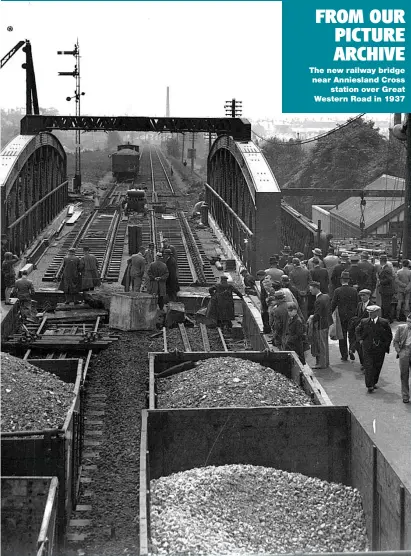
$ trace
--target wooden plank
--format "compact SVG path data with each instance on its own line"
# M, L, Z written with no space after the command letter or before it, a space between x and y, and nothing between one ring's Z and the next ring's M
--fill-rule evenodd
M227 344L226 344L222 331L220 327L217 328L220 337L221 343L222 341L223 348L225 352L228 352Z
M185 351L188 352L192 352L191 346L188 339L187 332L183 324L179 323L178 324L178 325L182 339L184 346Z
M63 311L59 311L53 314L47 314L48 320L53 322L60 321L70 322L77 321L81 322L90 321L94 321L98 317L104 317L108 315L107 311L100 309L90 309L88 310L83 308L70 311L67 310Z
M73 226L82 214L82 211L75 211L73 215L66 221L66 225L71 226Z
M200 330L201 332L204 349L206 352L210 352L211 350L210 346L209 339L206 326L202 323L200 323Z

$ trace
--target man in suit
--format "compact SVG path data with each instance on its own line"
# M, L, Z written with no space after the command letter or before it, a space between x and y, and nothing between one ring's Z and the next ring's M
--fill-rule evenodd
M357 306L356 313L349 323L348 335L349 339L349 355L351 360L355 360L355 351L357 351L359 358L361 366L361 370L364 371L362 348L361 344L356 340L355 329L362 320L368 317L367 307L370 305L371 290L367 289L363 289L358 293L360 300Z
M334 267L339 263L339 259L337 255L335 255L334 250L333 248L328 248L328 253L326 257L324 257L323 261L326 269L327 269L329 276L330 278Z
M308 293L310 278L310 274L306 266L302 267L299 259L296 256L293 260L294 268L289 275L290 279L290 283L294 288L298 290L301 299L300 306L303 316L306 321L308 314Z
M309 317L309 321L312 321L314 329L314 334L318 337L319 354L316 358L316 364L311 368L316 369L320 369L329 367L329 348L328 335L329 327L333 322L331 314L331 307L329 295L320 292L320 282L312 281L309 287L310 291L315 297L314 310L314 314Z
M409 374L411 363L411 316L410 312L407 316L407 320L406 324L398 326L394 337L393 344L396 351L399 362L401 382L401 390L403 403L409 403L410 398L409 389Z
M314 256L308 263L309 265L311 260L311 268L308 266L310 274L310 281L320 282L320 289L321 293L328 293L328 287L329 279L328 272L325 268L320 266L320 259ZM313 314L313 310L315 301L315 296L310 294L308 297L308 315Z
M368 393L372 393L376 389L384 359L389 350L392 339L392 332L388 321L378 316L379 306L375 305L368 305L367 310L369 317L362 320L356 329L356 334L357 340L361 343L363 352L363 359L365 370L365 383Z
M341 275L341 286L335 290L332 300L331 307L331 312L338 309L343 335L343 339L339 340L339 346L342 362L348 361L348 354L347 337L350 320L355 316L357 308L358 298L357 290L353 287L349 285L350 274L344 271Z
M358 291L366 288L368 280L368 276L359 266L359 261L360 259L358 255L355 254L350 257L351 264L348 271L350 276L350 285L354 287Z
M340 287L341 282L340 282L342 271L348 271L350 266L349 257L348 253L344 252L340 256L340 262L334 266L332 271L330 280L331 284L330 291L331 296L336 288Z
M314 259L318 259L318 264L321 268L325 268L324 261L323 263L322 257L322 253L321 249L317 248L316 248L312 250L313 255L314 256L307 260L307 268L312 271L317 264Z
M279 261L279 265L278 265L280 269L284 269L288 262L288 259L291 253L291 247L289 246L284 246L283 250L281 252L281 256Z
M377 278L376 269L375 265L369 261L369 256L368 252L364 251L361 255L361 259L358 266L361 270L367 274L367 278L365 288L370 290L372 295L375 290L377 282Z
M380 260L380 268L378 272L379 286L379 292L381 296L382 314L384 318L388 319L391 324L393 322L392 315L392 309L391 305L395 289L395 276L392 265L390 266L388 263L386 255L381 255Z

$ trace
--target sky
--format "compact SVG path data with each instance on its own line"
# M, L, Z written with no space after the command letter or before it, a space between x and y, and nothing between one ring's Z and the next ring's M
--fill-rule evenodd
M281 2L49 2L0 2L0 40L2 57L20 40L31 40L40 107L56 107L61 114L75 114L75 103L65 101L66 97L74 94L75 78L58 76L58 71L73 71L74 56L57 56L57 50L71 50L78 37L81 56L81 87L85 94L81 102L81 113L87 115L121 115L164 116L166 108L166 86L170 87L171 116L221 117L225 115L224 103L233 97L242 101L244 117L255 119L281 114ZM26 55L20 50L1 71L1 106L6 109L25 105L25 72L20 68Z

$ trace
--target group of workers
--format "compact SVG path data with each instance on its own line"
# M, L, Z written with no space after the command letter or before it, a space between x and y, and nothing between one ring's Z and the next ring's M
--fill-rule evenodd
M342 361L354 360L357 353L364 374L367 391L371 394L376 388L385 356L389 351L393 337L390 325L394 320L406 320L406 324L398 327L394 341L394 348L399 353L403 403L409 402L409 369L411 353L411 320L409 306L411 287L411 276L410 261L405 259L400 263L391 263L385 255L380 255L378 263L370 262L368 252L351 255L344 252L337 256L331 248L324 258L319 248L314 249L311 259L305 260L303 253L296 253L292 257L290 248L286 246L281 253L270 258L270 267L257 272L257 281L244 269L242 273L246 293L253 293L259 280L261 311L265 333L272 333L272 344L279 349L295 351L304 365L305 353L309 348L316 360L313 369L320 369L329 367L329 337L330 327L333 323L338 330L339 347ZM398 298L394 309L393 301L394 294Z
M149 243L148 248L141 247L137 253L132 255L127 262L127 267L122 282L126 291L142 292L143 291L157 296L158 307L163 310L165 302L166 296L169 301L176 301L179 289L178 274L177 252L175 247L171 245L168 239L164 238L162 242L163 246L161 251L156 252L154 243Z

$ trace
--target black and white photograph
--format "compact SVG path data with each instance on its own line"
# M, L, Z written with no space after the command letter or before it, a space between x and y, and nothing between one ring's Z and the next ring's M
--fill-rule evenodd
M372 72L363 61L336 60L335 69L322 69L316 60L303 78L295 68L295 88L291 92L286 48L296 30L284 16L286 1L201 1L66 1L10 0L0 4L1 84L1 555L6 556L254 556L369 553L384 556L411 555L411 431L410 376L411 354L411 114L395 112L397 104L385 97L384 112L374 113L363 100L355 113L344 113L343 101L335 101L335 113L328 113L331 96L316 113L300 113L295 98L313 102L304 84L309 78L318 90L348 95L352 88L401 87L407 100L408 74L399 60ZM335 36L348 37L358 21L344 23L343 2L320 4L311 0L313 22L335 25ZM386 26L397 25L380 36L406 39L407 10L373 10ZM380 1L363 0L368 9L381 8Z

